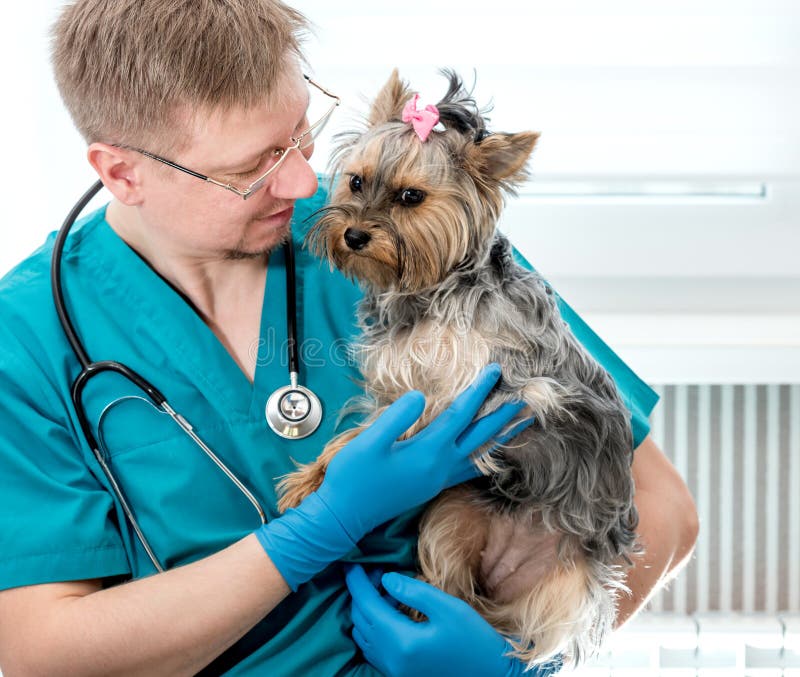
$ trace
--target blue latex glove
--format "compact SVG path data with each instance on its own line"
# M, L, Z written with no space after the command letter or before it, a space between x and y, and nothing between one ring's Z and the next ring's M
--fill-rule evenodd
M425 428L407 440L397 440L423 414L425 397L418 390L407 393L386 409L376 421L349 443L331 460L320 488L304 499L298 507L269 522L256 531L259 541L292 590L351 550L360 539L375 527L433 498L444 489L478 476L479 472L469 457L474 451L494 438L525 407L524 403L505 404L477 421L472 420L501 375L499 365L493 364L483 370L474 382L441 414Z
M383 574L380 582L391 597L383 597L360 565L354 565L347 571L346 581L352 597L353 638L369 662L387 677L441 677L446 674L462 677L548 677L560 671L563 662L559 658L525 673L525 663L507 654L514 648L467 603L421 581L396 573ZM425 614L427 621L415 622L396 608L396 603L402 603Z

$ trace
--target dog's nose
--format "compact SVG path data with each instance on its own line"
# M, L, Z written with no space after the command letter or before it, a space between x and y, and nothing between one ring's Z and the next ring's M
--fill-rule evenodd
M370 241L371 237L368 232L352 228L347 228L344 234L345 241L348 247L356 251L361 250Z

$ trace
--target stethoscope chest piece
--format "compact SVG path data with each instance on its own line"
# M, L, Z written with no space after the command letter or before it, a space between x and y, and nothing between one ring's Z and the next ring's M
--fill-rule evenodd
M301 439L310 435L319 427L322 417L322 405L316 395L306 387L297 384L297 374L291 373L291 384L278 389L271 394L267 402L265 414L267 423L274 432L280 436L289 439Z

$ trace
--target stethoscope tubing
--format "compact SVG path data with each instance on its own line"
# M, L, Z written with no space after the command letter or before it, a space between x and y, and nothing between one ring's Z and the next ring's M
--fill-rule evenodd
M58 232L55 240L51 262L51 288L56 310L60 323L69 342L82 368L85 369L91 362L75 330L67 311L63 293L61 273L63 248L72 225L91 200L103 187L102 181L98 180L93 184L75 204L68 214Z

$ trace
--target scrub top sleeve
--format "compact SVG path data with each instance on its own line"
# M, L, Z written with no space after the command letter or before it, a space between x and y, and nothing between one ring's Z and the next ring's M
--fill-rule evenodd
M597 361L612 377L626 406L631 414L631 424L635 449L641 444L650 432L649 417L659 399L659 395L634 372L589 326L560 296L550 283L545 280L554 292L562 316L576 338ZM533 266L514 248L514 259L527 270L535 270Z
M114 510L111 498L88 469L70 431L53 416L51 398L45 398L41 373L33 365L27 366L6 351L0 351L0 411L3 415L0 430L0 485L3 489L0 504L0 590L26 585L106 577L129 573L130 569L114 518Z

